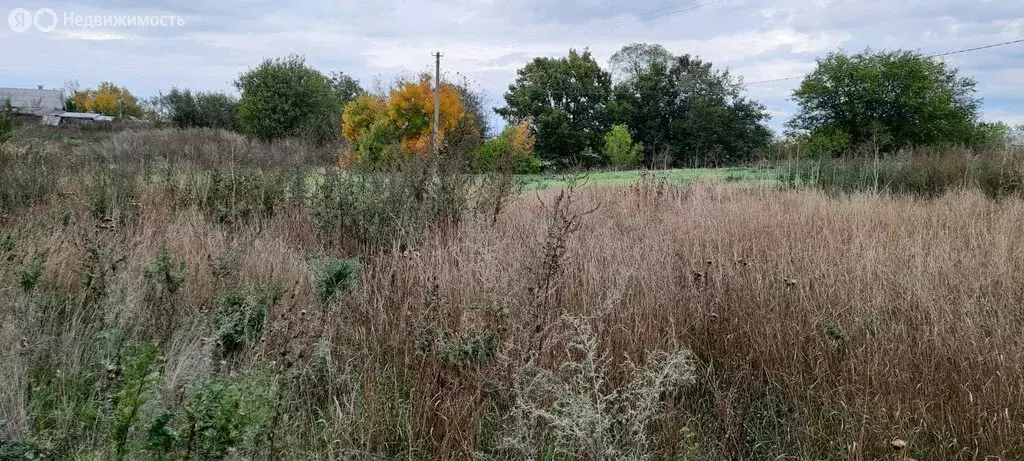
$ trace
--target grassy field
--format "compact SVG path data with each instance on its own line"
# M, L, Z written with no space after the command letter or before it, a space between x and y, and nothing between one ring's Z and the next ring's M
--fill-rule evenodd
M644 174L648 174L655 179L663 180L672 185L685 185L697 180L742 181L763 181L772 182L778 179L777 169L772 167L730 167L726 168L700 168L661 170L648 172L638 170L605 172L592 172L585 175L585 186L625 187L633 185ZM564 187L566 182L563 176L554 174L523 175L522 180L524 190L539 190Z
M452 174L443 164L417 163L387 176L328 175L309 188L311 172L332 160L302 143L256 144L227 133L165 131L122 134L70 156L67 144L0 145L0 389L0 459L582 459L720 460L725 459L1024 460L1024 226L1024 202L1018 194L992 199L967 183L926 199L911 195L788 188L766 181L688 181L710 175L757 176L756 172L675 170L669 180L609 173L590 187L574 188L551 182L545 190L519 195L501 179Z

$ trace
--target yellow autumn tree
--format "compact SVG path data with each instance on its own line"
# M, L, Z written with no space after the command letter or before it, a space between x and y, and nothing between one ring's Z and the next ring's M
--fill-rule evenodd
M505 170L509 169L516 173L523 174L536 173L542 168L543 164L541 160L534 155L535 138L531 129L532 123L528 120L523 120L516 124L507 126L500 135L489 140L482 145L477 154L478 168L483 171Z
M386 99L365 94L346 105L342 117L342 135L352 143L351 149L344 150L339 158L339 164L343 169L359 158L378 158L386 151L389 144L399 144L402 152L408 155L428 155L432 149L434 102L434 95L430 76L425 74L415 81L398 81L390 91ZM440 93L440 114L439 141L442 145L446 135L454 130L465 113L465 109L458 88L448 83L442 83Z
M120 87L110 82L102 82L97 89L89 89L76 92L72 98L76 111L97 113L110 116L141 116L141 109L136 98L130 92L127 88Z
M373 123L383 118L386 114L386 103L379 98L368 94L363 94L346 104L343 110L342 121L342 133L345 138L351 141L355 141L361 133L368 129Z
M513 151L518 155L532 156L534 152L534 148L536 140L532 132L530 122L525 120L518 123L513 127L510 128L510 144Z
M402 82L391 90L388 103L390 118L398 129L404 151L413 154L425 154L431 151L433 131L434 95L429 75L422 75L418 82ZM450 84L442 83L440 87L440 114L439 143L443 144L445 135L453 130L465 112L458 89Z

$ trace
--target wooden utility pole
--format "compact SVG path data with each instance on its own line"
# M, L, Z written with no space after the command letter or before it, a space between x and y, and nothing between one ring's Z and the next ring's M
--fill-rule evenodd
M433 151L436 156L439 152L439 118L440 110L439 106L440 102L440 63L441 53L438 51L433 55L436 60L435 85L434 96L434 113L433 136Z

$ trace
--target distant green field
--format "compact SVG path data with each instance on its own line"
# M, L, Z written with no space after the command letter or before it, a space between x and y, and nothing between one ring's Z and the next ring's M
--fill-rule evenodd
M731 167L729 168L706 168L659 170L651 172L656 178L664 178L670 183L679 185L698 180L747 181L773 181L777 179L777 170L770 167ZM634 184L643 172L638 170L630 171L606 172L593 172L586 174L585 186L625 187ZM522 176L524 190L538 190L561 187L565 184L566 176L550 174L539 174Z

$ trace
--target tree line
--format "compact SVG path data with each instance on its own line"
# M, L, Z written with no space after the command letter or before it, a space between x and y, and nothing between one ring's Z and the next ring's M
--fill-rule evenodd
M440 139L445 150L470 154L484 170L505 161L522 171L556 168L717 166L749 162L773 146L783 145L813 156L856 153L868 144L875 150L892 151L912 146L982 145L1019 140L1024 129L980 122L976 82L942 61L910 50L853 53L833 52L822 58L791 95L800 110L785 124L786 131L778 136L765 125L770 116L764 106L746 96L743 80L695 55L673 53L658 44L631 44L614 53L605 69L586 51L570 50L565 57L537 57L521 68L503 96L505 106L492 109L505 120L507 129L491 137L482 96L467 83L442 83ZM265 140L299 136L321 142L343 142L342 165L357 161L386 162L404 156L429 154L432 150L433 90L430 74L396 80L390 88L371 93L344 72L325 74L308 65L301 56L292 56L268 60L240 74L234 83L240 97L221 92L196 92L177 88L141 104L126 90L106 81L95 90L76 91L68 98L69 107L108 114L140 116L144 112L182 128L205 127L235 130Z

